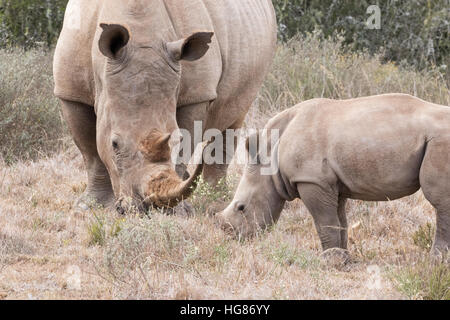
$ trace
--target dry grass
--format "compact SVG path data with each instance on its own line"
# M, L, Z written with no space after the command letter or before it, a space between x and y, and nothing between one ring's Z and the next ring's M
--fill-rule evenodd
M22 159L35 159L59 151L64 144L63 137L65 130L60 116L58 100L53 96L52 56L50 52L35 50L25 52L19 49L12 50L0 50L0 156L9 164Z
M349 221L352 226L350 244L351 261L344 265L329 266L320 257L320 244L310 216L300 200L288 203L277 226L251 240L238 242L226 236L205 213L212 201L228 201L235 179L230 179L219 193L213 192L202 184L192 199L198 213L190 217L168 216L155 212L150 217L134 216L121 217L100 207L82 213L73 209L72 204L85 188L86 179L81 157L75 147L71 146L56 154L33 161L20 161L12 165L0 160L0 298L15 299L23 298L92 299L124 298L129 299L210 299L215 298L248 299L449 299L449 266L428 261L428 252L435 222L434 210L420 192L398 201L374 203L350 201L348 205ZM425 99L443 104L449 104L449 92L435 71L420 73L389 64L383 65L367 55L341 52L337 45L311 37L280 48L275 66L248 117L247 127L260 127L275 113L307 98L322 96L346 97L396 91L414 93ZM230 173L238 177L242 168L233 165Z
M433 298L437 286L441 299L449 285L449 270L444 264L435 268L427 262L428 248L415 244L418 230L429 223L434 224L433 210L421 193L398 201L379 203L352 201L348 206L350 225L358 225L352 232L350 247L352 260L349 264L330 267L320 258L320 245L310 216L300 200L287 205L278 224L270 231L259 235L256 239L240 242L231 239L220 231L209 217L199 213L191 217L167 216L156 212L151 217L131 216L124 218L100 208L85 212L73 211L72 203L84 188L84 175L82 161L75 148L64 153L32 163L20 163L11 167L2 166L0 170L0 226L0 294L9 299L25 298L94 299L124 298L128 299L215 298L244 299L324 299ZM81 287L72 287L73 268L80 269ZM427 270L439 273L431 279L424 278L430 274Z

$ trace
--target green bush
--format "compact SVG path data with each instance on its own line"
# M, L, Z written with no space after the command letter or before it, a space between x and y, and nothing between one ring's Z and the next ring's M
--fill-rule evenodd
M448 0L390 0L386 1L358 0L274 0L280 27L280 37L286 41L298 33L304 34L319 29L325 38L342 34L344 38L343 44L354 50L366 49L372 54L377 53L384 47L383 59L398 62L406 61L420 68L433 64L439 66L444 70L450 67L450 5ZM378 5L381 11L381 30L366 28L366 22L371 15L367 13L367 8L371 5Z
M192 203L196 212L206 212L210 214L217 212L216 207L220 204L224 204L229 202L232 198L232 191L234 186L233 177L229 176L220 180L215 188L212 188L200 175L197 186L192 195L191 198Z
M432 63L445 69L450 67L450 7L449 0L390 0L386 1L358 0L272 0L276 9L280 32L280 38L286 41L299 33L303 34L319 29L325 37L343 33L344 39L343 43L353 50L367 49L371 53L378 53L380 48L384 48L384 59L399 62L404 60L420 68ZM65 9L68 0L0 0L0 46L19 45L28 48L34 46L38 43L50 46L54 44L61 28ZM373 30L366 28L366 22L370 15L367 11L368 6L376 4L381 10L381 30Z
M68 0L0 0L0 46L14 46L18 45L27 48L34 47L37 45L43 45L50 46L55 43L59 34L61 28L64 15L64 11Z
M429 251L431 250L433 242L433 240L435 232L435 227L429 222L424 225L420 226L418 230L413 234L413 241L415 245L424 250Z
M34 159L43 154L48 154L59 149L61 145L61 139L64 135L65 130L61 119L58 102L53 93L52 64L52 54L44 50L34 50L24 51L20 49L13 50L0 50L0 160L3 159L8 164L20 159Z
M397 289L411 299L426 300L450 300L450 268L446 262L439 263L435 261L430 261L424 260L410 266L397 270L392 273L392 279L394 284Z
M286 41L296 35L320 30L324 37L343 35L344 40L342 44L354 51L365 50L372 54L378 53L382 48L384 53L382 57L385 61L406 62L421 69L430 65L437 65L446 76L446 82L450 84L450 24L450 9L449 0L390 0L386 1L358 0L273 0L279 24L279 34L281 39ZM62 25L67 0L0 0L0 47L17 46L28 48L44 44L51 47L55 43ZM367 12L367 8L374 4L378 5L381 11L381 30L371 30L366 27L366 22L370 16Z

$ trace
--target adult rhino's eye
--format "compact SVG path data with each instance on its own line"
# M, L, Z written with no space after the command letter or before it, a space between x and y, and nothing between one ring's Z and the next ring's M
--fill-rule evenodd
M112 143L112 147L114 151L118 151L119 147L119 145L117 141L115 140L113 140Z
M245 205L244 204L240 204L237 206L237 210L240 212L244 212L245 208Z

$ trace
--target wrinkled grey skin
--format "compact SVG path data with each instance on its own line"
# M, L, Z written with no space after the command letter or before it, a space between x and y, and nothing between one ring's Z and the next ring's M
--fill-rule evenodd
M182 182L183 171L178 169L178 175L170 158L171 148L178 142L172 134L178 128L186 129L194 136L194 121L203 121L203 129L216 128L219 132L240 127L270 67L276 47L276 23L274 10L270 0L95 0L70 0L63 28L56 48L54 62L55 95L61 99L63 114L74 139L84 158L88 175L87 191L80 200L81 206L91 199L101 204L110 205L118 198L127 198L150 205L173 207L181 200L188 197L195 177ZM214 185L226 172L227 165L205 165L203 169L205 180ZM198 175L202 170L194 170Z
M436 208L437 216L436 234L432 252L447 252L450 246L450 108L438 105L404 94L387 94L341 101L321 99L307 101L281 113L269 121L265 129L279 129L281 133L279 145L268 147L272 149L272 162L278 156L279 172L271 176L262 176L259 170L262 165L251 165L247 167L231 204L222 212L215 215L223 227L243 237L252 235L259 229L263 229L277 221L285 201L301 198L312 216L324 250L331 248L347 249L347 224L345 210L346 199L356 199L370 201L384 201L396 199L413 194L421 188L427 200ZM267 144L263 137L259 137L263 144Z

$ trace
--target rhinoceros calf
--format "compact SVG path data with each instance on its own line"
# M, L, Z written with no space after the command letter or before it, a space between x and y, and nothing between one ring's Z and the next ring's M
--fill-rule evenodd
M312 216L324 250L336 247L347 249L347 224L345 210L346 199L355 199L371 201L393 200L410 195L422 188L426 198L437 210L436 233L433 248L435 252L447 250L450 246L450 108L432 103L404 94L387 94L348 100L313 99L300 104L279 114L269 121L265 128L269 131L276 129L280 131L280 139L273 146L265 135L258 133L259 145L266 145L271 155L269 162L278 161L278 172L272 175L262 175L260 169L264 166L258 152L255 156L256 162L247 166L232 202L224 211L216 215L223 227L243 236L252 235L258 228L264 228L278 220L285 201L301 198Z
M271 0L69 0L63 27L56 49L54 63L55 95L61 99L63 114L74 139L84 158L88 175L87 190L78 203L85 207L91 199L105 205L111 204L116 197L132 198L139 204L173 207L188 196L197 174L202 172L199 167L189 179L181 181L182 171L176 173L171 157L171 147L177 142L170 135L179 128L185 129L194 137L194 121L201 121L203 130L214 128L220 132L240 127L269 69L275 52L277 27L274 10ZM203 168L204 179L213 184L226 173L226 165L212 164ZM117 209L123 211L120 200Z

